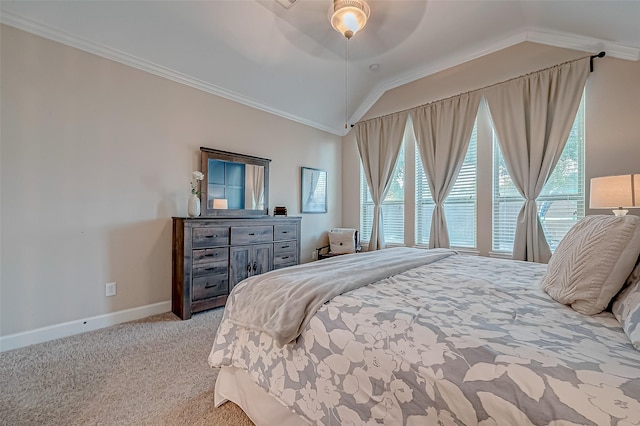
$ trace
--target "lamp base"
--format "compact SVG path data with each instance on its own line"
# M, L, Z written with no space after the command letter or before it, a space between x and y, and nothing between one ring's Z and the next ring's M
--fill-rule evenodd
M615 216L625 216L628 212L628 210L619 209L615 209L613 210L612 210Z

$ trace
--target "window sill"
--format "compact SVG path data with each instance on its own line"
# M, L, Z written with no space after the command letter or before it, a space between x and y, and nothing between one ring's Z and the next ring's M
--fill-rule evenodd
M454 250L464 255L480 256L480 252L476 249L460 247L451 247L451 250ZM511 259L511 253L494 253L490 253L490 257L500 257L508 259ZM405 247L406 245L398 243L387 243L385 248L400 247ZM429 249L428 245L415 245L411 247L422 249ZM364 251L368 251L369 241L361 241L362 246L368 248Z
M465 255L480 256L479 250L466 248L461 248L451 247L451 249L456 251L460 253L461 254Z
M385 248L401 247L405 247L405 245L400 243L387 243ZM369 245L369 241L367 241L361 240L360 243L364 251L368 251ZM365 246L366 248L366 250L364 250Z
M474 255L479 255L479 251L478 250L474 248L462 247L457 247L453 246L449 249L457 251L463 254ZM429 248L428 245L422 244L418 244L413 247L427 249Z
M496 258L507 259L511 260L513 258L513 254L510 252L489 252L489 257Z

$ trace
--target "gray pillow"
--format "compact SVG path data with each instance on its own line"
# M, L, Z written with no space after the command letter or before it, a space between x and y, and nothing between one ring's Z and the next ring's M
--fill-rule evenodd
M542 287L552 298L563 304L570 305L575 310L586 315L597 314L606 308L625 283L625 279L630 275L640 252L640 217L631 215L620 217L608 215L597 215L586 217L573 226L560 243L549 261L548 269L542 281Z
M640 257L635 268L627 280L625 289L615 297L612 307L612 312L621 324L624 331L627 335L636 349L640 350Z

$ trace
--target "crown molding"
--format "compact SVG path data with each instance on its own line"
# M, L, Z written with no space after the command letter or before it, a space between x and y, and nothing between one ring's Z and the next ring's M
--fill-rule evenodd
M525 41L548 45L556 47L588 52L595 54L604 50L608 56L626 60L635 61L640 60L640 49L626 46L593 38L585 37L564 33L550 32L536 28L532 28L497 42L473 51L451 56L442 61L436 63L425 69L413 70L395 79L384 81L373 89L364 101L351 117L350 122L355 123L361 119L366 113L379 99L387 91L447 69Z
M5 24L37 35L120 63L223 98L305 125L339 136L344 136L351 130L331 126L298 116L261 103L254 99L223 88L126 53L74 35L50 26L25 18L3 10L0 14L0 22ZM350 117L349 123L357 123L366 113L383 95L387 91L447 69L525 41L533 42L557 47L595 53L604 50L608 56L626 60L636 61L640 60L640 49L593 38L578 36L572 34L552 32L544 29L531 28L480 48L452 55L425 68L414 69L395 78L384 81L374 87L370 93Z
M10 12L3 11L0 15L0 22L7 25L63 44L158 76L253 108L339 136L343 136L343 129L331 127L272 107L261 103L256 100L209 83L185 74L92 41L83 38L35 21L24 18Z
M640 60L640 48L635 48L614 43L599 39L586 37L563 33L552 32L535 28L526 32L526 40L537 43L544 44L556 47L588 52L595 54L601 51L605 51L607 56L632 61L636 61Z

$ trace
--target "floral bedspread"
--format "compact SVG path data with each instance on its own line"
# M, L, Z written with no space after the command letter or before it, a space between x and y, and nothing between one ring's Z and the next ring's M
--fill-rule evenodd
M545 265L472 256L455 255L340 295L321 307L295 343L279 349L268 335L242 329L222 319L209 359L211 366L234 366L247 370L258 385L311 423L325 425L532 425L640 425L640 352L635 350L611 313L586 317L551 299L540 289L539 282L546 269Z

